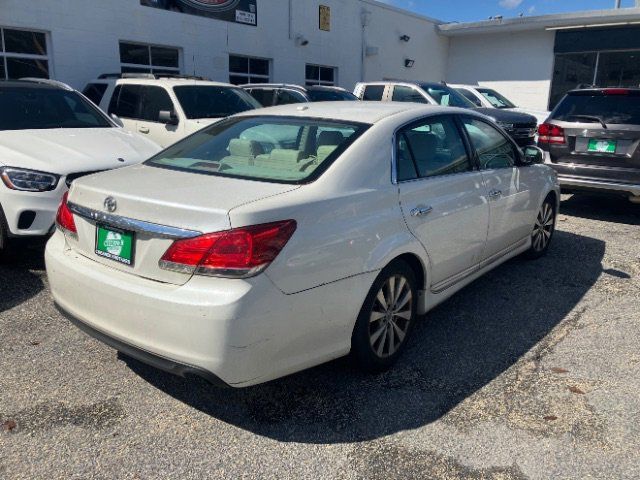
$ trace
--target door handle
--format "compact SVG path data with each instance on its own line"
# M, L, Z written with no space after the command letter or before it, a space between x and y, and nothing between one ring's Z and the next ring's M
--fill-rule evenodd
M430 205L426 207L417 207L411 210L410 213L411 216L416 217L424 216L430 213L433 209Z
M488 195L489 198L494 199L500 198L502 195L502 191L498 190L491 190Z
M148 127L139 127L139 132L142 133L146 134L150 131Z

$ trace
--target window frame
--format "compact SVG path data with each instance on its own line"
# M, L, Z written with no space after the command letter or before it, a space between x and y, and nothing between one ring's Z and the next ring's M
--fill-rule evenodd
M258 78L266 81L258 83L271 83L272 63L272 59L261 57L252 56L229 53L228 56L228 73L229 83L236 85L251 84L256 82L252 81L252 78ZM231 57L241 58L247 60L247 72L231 72ZM255 74L251 72L251 60L255 60L266 61L268 71L267 75L261 74ZM242 77L246 79L246 81L242 83L235 83L231 81L231 76L236 77Z
M0 61L4 70L4 75L0 79L1 80L9 80L9 73L7 61L8 58L31 60L39 60L47 62L47 71L48 75L47 79L55 78L54 69L51 53L51 45L49 32L43 30L30 28L14 27L4 25L0 25ZM13 30L26 32L43 34L45 39L46 55L6 52L5 30Z
M310 63L305 63L305 86L338 86L338 66L323 65ZM331 69L333 72L333 81L330 82L322 79L322 69ZM307 75L307 68L312 67L318 68L318 78L309 78Z
M463 127L460 114L448 113L441 113L443 114L429 115L414 119L397 127L393 133L392 141L391 181L393 185L399 185L405 183L437 179L456 175L467 174L479 171L479 164L478 164L475 151ZM432 176L420 176L414 159L412 158L416 170L417 178L406 180L398 180L398 168L399 164L398 159L398 142L402 134L407 130L409 130L433 120L436 121L443 118L450 118L464 146L467 157L471 168L465 172L458 172Z
M182 63L183 59L182 50L180 47L156 44L145 43L141 42L125 40L118 40L118 47L120 70L123 74L129 72L122 72L122 68L127 68L140 70L140 73L148 73L161 75L168 71L172 74L180 75L182 71ZM140 64L123 62L120 50L122 44L129 44L147 48L149 64ZM151 50L153 47L175 50L178 56L178 67L171 67L158 65L154 65ZM141 71L143 70L148 70L145 72Z
M521 166L522 154L520 147L516 144L514 140L503 132L489 121L473 115L463 114L459 114L457 117L459 128L466 139L466 143L468 144L469 148L473 154L473 162L478 171L499 170L510 168L516 168ZM469 118L486 124L499 133L511 146L515 154L515 160L513 165L509 167L500 167L488 169L482 168L478 151L465 127L464 122L464 118Z

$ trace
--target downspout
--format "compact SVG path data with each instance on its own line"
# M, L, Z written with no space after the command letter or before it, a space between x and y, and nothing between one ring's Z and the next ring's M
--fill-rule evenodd
M289 39L292 39L292 4L293 0L289 0L288 5L289 3L289 14L288 29Z
M361 39L361 64L360 81L365 81L366 71L366 64L365 66L366 58L366 28L370 22L370 14L372 13L364 9L363 9L361 13L362 38Z

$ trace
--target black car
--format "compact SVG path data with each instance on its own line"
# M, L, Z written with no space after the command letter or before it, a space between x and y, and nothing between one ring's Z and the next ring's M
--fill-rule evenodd
M359 99L350 92L340 87L326 86L311 86L303 87L298 85L282 84L247 84L240 86L256 99L262 106L266 107L286 104L329 101L356 101Z
M640 88L589 88L569 92L557 105L546 122L539 127L538 145L547 152L550 165L557 171L560 184L564 191L572 192L583 191L595 191L625 195L635 203L640 203Z

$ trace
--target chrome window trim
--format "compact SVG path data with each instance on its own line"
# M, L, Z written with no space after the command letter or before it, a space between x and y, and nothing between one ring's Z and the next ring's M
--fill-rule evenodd
M111 214L84 207L68 201L68 206L71 212L81 217L91 221L102 223L125 230L145 234L155 238L177 239L192 238L202 235L202 232L152 223Z

